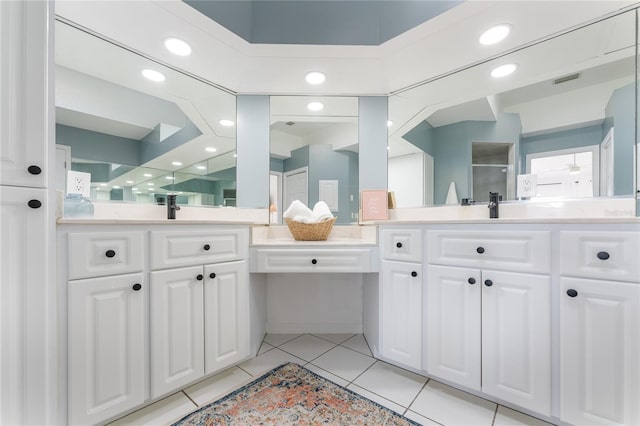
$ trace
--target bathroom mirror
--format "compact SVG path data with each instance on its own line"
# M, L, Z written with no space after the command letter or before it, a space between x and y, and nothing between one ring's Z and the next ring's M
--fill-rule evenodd
M525 200L607 196L632 197L634 189L635 98L635 11L630 11L529 46L394 94L390 97L389 118L393 123L389 129L389 190L394 192L397 208L461 203L463 198L483 202L488 201L489 192L499 192L505 200ZM499 78L491 77L492 69L505 64L516 64L512 74ZM524 191L523 184L532 191Z
M359 201L358 160L358 97L309 96L270 96L270 223L283 223L282 214L293 200L300 200L312 209L316 202L321 200L327 203L333 215L337 217L336 224L345 224L357 221Z
M163 204L167 193L177 193L179 204L213 206L235 206L235 159L236 135L235 124L236 108L234 95L211 84L160 64L61 20L56 20L56 143L69 152L71 165L67 169L91 173L91 199ZM142 75L151 71L148 79Z

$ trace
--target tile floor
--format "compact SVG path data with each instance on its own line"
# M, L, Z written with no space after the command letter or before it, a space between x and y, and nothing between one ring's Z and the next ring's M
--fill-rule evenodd
M293 361L328 379L424 425L467 425L480 426L533 425L540 426L549 424L540 420L450 387L414 373L375 359L362 335L344 334L278 334L266 336L257 356L237 366L216 375L116 421L110 425L156 425L169 424L199 407L215 400L284 362Z

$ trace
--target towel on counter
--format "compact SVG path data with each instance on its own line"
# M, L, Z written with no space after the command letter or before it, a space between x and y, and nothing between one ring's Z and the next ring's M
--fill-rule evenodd
M298 200L294 200L291 204L283 214L283 218L287 219L291 219L296 221L303 222L305 218L309 221L311 221L313 217L313 212L303 203Z
M327 204L324 201L320 201L315 204L312 212L313 216L313 222L320 222L332 219L334 217L329 208Z

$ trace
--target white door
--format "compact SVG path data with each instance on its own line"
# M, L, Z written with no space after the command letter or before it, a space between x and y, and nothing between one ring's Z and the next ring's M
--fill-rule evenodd
M426 309L427 341L426 370L430 374L480 391L481 383L481 272L476 269L438 266L428 265Z
M284 204L283 209L286 210L294 200L298 200L308 206L308 170L307 166L302 168L284 173Z
M247 265L245 261L210 265L205 267L204 305L205 309L205 374L209 374L242 360L249 356L249 298Z
M202 266L191 267L151 272L150 299L151 397L154 398L178 389L184 385L204 376L203 283L204 279Z
M0 57L0 183L5 185L46 188L48 171L46 167L49 148L49 135L48 118L50 95L48 89L50 68L48 64L48 28L52 23L48 22L50 2L30 1L0 1L0 45L2 53Z
M560 282L560 376L561 420L570 424L585 425L640 425L640 285L600 280L593 280L561 277Z
M550 415L551 393L550 302L550 276L482 270L482 390L486 393L544 415Z
M388 261L382 261L382 281L380 299L382 304L381 311L382 315L381 326L381 351L383 356L388 359L421 370L422 358L421 350L422 326L422 270L420 264Z
M70 281L68 285L68 379L69 424L96 424L143 403L145 399L145 327L144 294L147 290L142 273Z

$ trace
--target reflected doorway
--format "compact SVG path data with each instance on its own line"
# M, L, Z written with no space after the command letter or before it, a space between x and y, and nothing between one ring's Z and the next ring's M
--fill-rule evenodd
M479 142L472 142L472 198L477 202L489 202L489 192L497 192L506 200L511 200L515 199L515 181L514 170L515 156L514 143Z

